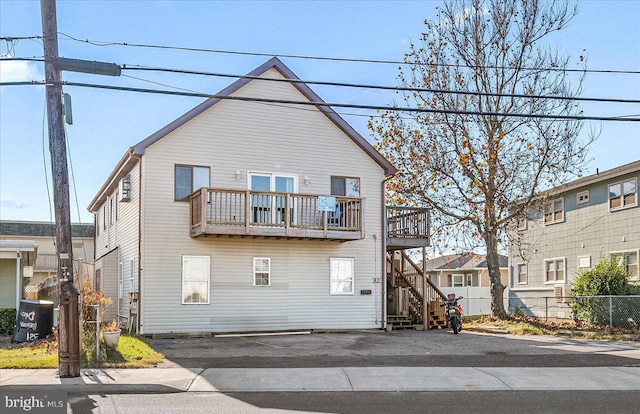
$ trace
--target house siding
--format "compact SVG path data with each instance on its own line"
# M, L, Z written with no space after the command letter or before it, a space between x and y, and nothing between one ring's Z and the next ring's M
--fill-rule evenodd
M371 236L382 234L382 191L383 169L316 108L233 101L222 101L146 148L142 164L143 171L142 258L143 279L141 313L141 332L147 334L173 332L218 332L305 329L381 328L382 284L373 284L373 277L380 277L382 261L381 244ZM189 236L189 203L174 201L174 165L210 166L212 188L248 189L247 171L298 175L298 193L330 195L331 175L360 178L361 197L365 198L365 239L343 243L324 241L202 237L194 239ZM205 255L211 257L210 304L182 304L182 255ZM353 295L329 295L329 260L332 256L355 258L355 286ZM306 100L291 84L252 81L237 92L247 96L292 100ZM271 287L253 287L253 257L271 257ZM268 70L264 76L282 77L276 70ZM360 295L360 289L371 290L372 295ZM241 171L241 180L236 179L237 170ZM304 176L309 177L309 185L304 184Z
M131 183L130 201L119 201L118 189L114 189L105 202L98 210L96 226L100 226L100 231L96 239L96 247L97 257L108 256L108 265L101 267L102 290L113 300L113 305L108 310L110 319L115 320L117 316L120 323L129 317L129 293L138 289L138 267L139 263L138 246L139 235L138 228L140 205L140 197L139 193L140 183L139 177L140 166L138 162L129 172ZM108 209L112 202L114 203L113 220L108 216L106 231L103 224L104 205ZM122 263L122 275L123 285L120 289L120 263ZM132 259L134 263L134 271L132 276L130 263ZM115 209L117 204L117 219Z
M541 212L531 211L527 225L527 229L519 232L523 242L515 244L512 236L510 251L511 295L515 303L520 303L525 298L548 298L554 296L554 286L564 286L567 295L578 271L578 257L590 257L590 268L594 267L603 255L607 257L613 252L640 250L640 209L638 205L615 211L608 211L608 188L610 184L634 178L640 183L640 174L636 171L631 173L608 179L556 195L552 199L562 197L564 201L564 220L560 223L544 225ZM566 263L565 282L546 282L545 271L545 259L564 259ZM517 264L527 264L527 284L518 284ZM555 303L552 299L555 314L560 317L569 317L569 308ZM589 202L581 204L577 204L577 193L589 190ZM539 312L550 312L542 306Z

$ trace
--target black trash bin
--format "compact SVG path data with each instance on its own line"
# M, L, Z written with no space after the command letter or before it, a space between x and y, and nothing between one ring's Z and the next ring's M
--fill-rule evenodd
M17 316L17 322L12 339L13 342L31 342L36 340L45 338L53 333L53 316L54 310L52 301L40 300L21 300Z

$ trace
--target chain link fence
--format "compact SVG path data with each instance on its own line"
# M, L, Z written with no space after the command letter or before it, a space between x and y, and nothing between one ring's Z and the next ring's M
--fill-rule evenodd
M640 295L632 295L628 296L589 296L567 297L509 297L509 313L519 313L534 317L547 318L574 319L596 325L617 327L631 329L640 329Z

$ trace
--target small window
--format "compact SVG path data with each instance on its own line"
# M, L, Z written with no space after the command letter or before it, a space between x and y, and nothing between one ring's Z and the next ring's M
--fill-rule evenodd
M637 205L637 189L636 180L634 177L633 179L609 185L609 209L612 210L623 209Z
M123 262L119 262L119 273L118 286L118 290L119 294L118 295L119 299L123 299L124 297L124 267Z
M340 177L331 177L331 195L337 196L356 197L356 198L360 197L360 178Z
M175 165L175 176L174 199L176 201L188 201L189 195L200 188L210 186L210 167L182 166Z
M521 217L517 219L517 230L521 231L527 229L527 226L528 222L526 217Z
M253 261L254 286L270 286L270 258L254 258Z
M558 282L565 282L565 258L560 259L549 259L545 260L545 281L549 283Z
M473 275L471 274L467 274L466 277L466 286L473 286Z
M518 264L517 268L518 272L518 284L527 284L528 282L527 267L527 265L523 263L524 264Z
M131 182L129 174L120 180L119 187L119 201L126 202L130 201L131 193Z
M580 192L577 194L577 198L576 200L577 204L584 204L589 202L589 191L587 190L585 191Z
M564 212L563 199L561 198L546 203L544 206L544 224L552 224L564 221Z
M210 256L196 256L182 255L182 304L209 304L210 269Z
M352 295L354 292L354 258L330 258L330 294L335 295Z

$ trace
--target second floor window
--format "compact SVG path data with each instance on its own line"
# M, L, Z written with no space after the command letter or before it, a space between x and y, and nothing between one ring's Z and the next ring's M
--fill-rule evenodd
M331 177L331 195L337 196L356 197L360 197L360 178L341 177L337 177L333 176L335 177Z
M175 167L175 176L174 199L176 201L188 201L188 197L192 192L201 188L210 186L210 167L204 167L177 165Z
M615 210L637 205L637 190L636 179L634 178L629 180L622 182L609 185L609 210Z
M551 224L560 222L564 221L564 216L563 199L561 198L549 202L544 205L544 224Z

